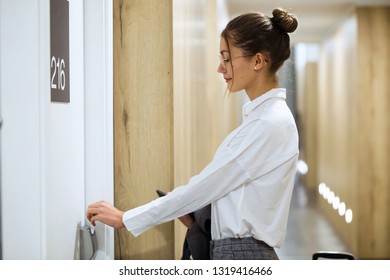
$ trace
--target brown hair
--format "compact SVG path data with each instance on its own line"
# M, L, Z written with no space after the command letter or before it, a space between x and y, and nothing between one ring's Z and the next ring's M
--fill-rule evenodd
M290 55L290 38L288 34L295 31L298 25L296 17L288 12L280 8L273 9L273 18L255 12L243 14L230 21L220 35L226 40L229 49L229 43L243 50L244 55L253 55L261 51L267 58L270 63L270 70L276 72L289 57Z

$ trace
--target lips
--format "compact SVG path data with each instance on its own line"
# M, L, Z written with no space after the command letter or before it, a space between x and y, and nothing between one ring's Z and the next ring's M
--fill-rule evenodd
M224 78L227 84L231 79L232 78L228 78L224 77Z

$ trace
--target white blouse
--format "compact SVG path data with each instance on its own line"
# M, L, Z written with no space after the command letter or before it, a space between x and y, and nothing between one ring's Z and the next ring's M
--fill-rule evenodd
M217 150L213 160L197 175L191 178L187 184L176 188L168 195L124 213L123 221L127 229L136 237L155 225L167 222L212 203L211 218L211 231L213 240L232 237L253 237L264 242L273 247L280 247L284 240L298 157L298 134L295 121L286 103L286 90L281 88L275 88L248 103L243 106L243 123L236 129L228 135Z

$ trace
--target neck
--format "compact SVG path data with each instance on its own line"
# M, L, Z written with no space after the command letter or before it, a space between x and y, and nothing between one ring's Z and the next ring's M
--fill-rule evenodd
M267 92L274 88L278 88L279 86L278 82L275 79L273 82L265 83L257 86L253 89L249 90L250 89L246 90L246 92L248 97L251 101L257 98Z

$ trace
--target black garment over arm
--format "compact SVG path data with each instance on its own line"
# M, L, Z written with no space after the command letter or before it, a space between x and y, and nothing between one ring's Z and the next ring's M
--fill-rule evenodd
M183 247L183 253L182 260L189 260L191 255L193 260L210 260L210 252L211 230L211 204L192 213L195 222L192 226L187 232Z

